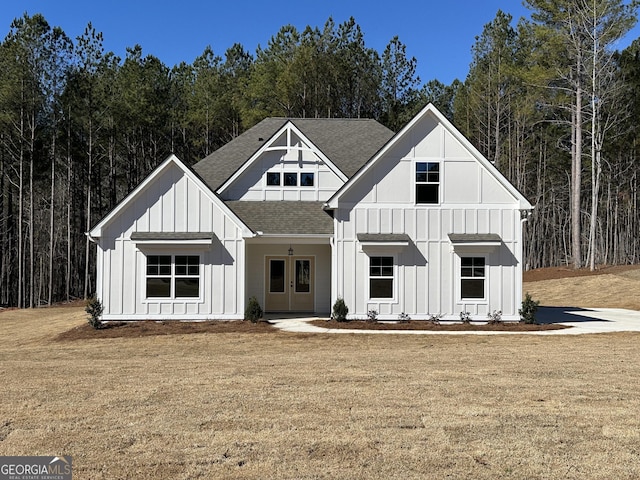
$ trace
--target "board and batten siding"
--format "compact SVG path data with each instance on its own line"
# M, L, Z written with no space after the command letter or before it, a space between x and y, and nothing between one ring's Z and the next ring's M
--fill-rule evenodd
M244 308L244 285L242 271L244 267L244 241L241 230L227 214L197 185L178 166L169 166L170 170L157 177L104 228L98 247L97 266L97 295L105 306L103 320L126 319L224 319L243 318ZM158 255L200 255L200 298L184 300L145 299L145 254ZM149 245L137 243L130 238L133 232L202 232L215 234L211 245L165 244Z
M333 195L344 183L316 154L308 150L299 150L290 154L280 151L266 151L244 171L233 183L229 188L221 193L224 200L261 201L325 201ZM266 174L268 172L289 173L314 173L314 186L266 186Z
M433 116L427 115L366 169L341 197L334 218L336 233L333 261L334 267L340 266L334 279L333 298L343 297L353 316L364 318L369 310L376 310L382 319L395 319L403 312L415 318L427 318L431 315L444 315L444 319L459 319L460 312L467 311L476 319L484 318L494 310L502 310L504 319L518 319L522 285L520 263L522 259L521 214L518 201L493 172L479 162L463 144ZM408 247L386 250L395 257L394 296L393 300L371 301L368 297L369 255L358 242L357 235L362 234L408 234L411 239ZM486 298L481 301L462 302L459 283L460 256L486 256ZM436 204L415 204L415 170L417 162L438 162L440 166L440 202ZM467 234L498 234L502 240L501 246L484 250L480 248L455 251L449 237L450 233ZM385 255L385 247L378 247L373 255Z

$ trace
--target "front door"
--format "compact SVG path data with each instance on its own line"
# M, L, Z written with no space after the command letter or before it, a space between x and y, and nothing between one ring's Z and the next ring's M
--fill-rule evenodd
M314 258L302 256L266 256L265 273L265 312L285 312L289 311L310 312L314 311Z

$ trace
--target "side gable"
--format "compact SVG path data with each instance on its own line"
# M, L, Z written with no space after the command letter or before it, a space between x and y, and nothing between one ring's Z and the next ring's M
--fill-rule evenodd
M426 162L444 162L441 173L445 188L441 196L441 203L471 204L476 203L512 203L522 210L532 209L530 202L430 103L383 147L338 191L328 201L324 208L335 209L341 202L354 203L360 201L382 203L404 203L415 204L414 188L406 188L415 182L415 161Z
M200 203L200 197L207 199L207 203L215 205L229 221L237 227L245 237L254 236L251 231L208 187L199 177L174 155L171 155L151 173L110 212L93 227L88 234L93 241L104 236L108 229L123 230L129 228L132 222L145 221L149 224L140 231L154 231L158 232L169 231L200 231L207 226L201 225L201 219L196 217L199 213L193 208L189 208L188 201L184 201L184 211L175 211L172 203L165 206L162 197L168 193L188 199L193 203ZM143 211L155 211L156 215L150 216L157 220L142 220ZM124 218L128 213L131 218ZM115 226L119 221L122 226Z

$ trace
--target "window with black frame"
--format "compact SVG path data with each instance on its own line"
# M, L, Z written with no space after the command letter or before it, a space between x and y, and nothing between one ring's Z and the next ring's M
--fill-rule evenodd
M389 256L372 256L370 259L370 270L369 275L370 279L369 284L369 296L373 299L379 299L393 298L394 264L393 257Z
M415 179L416 183L415 190L415 202L418 204L439 204L440 164L437 162L416 162L416 175Z
M481 299L485 298L485 282L486 276L485 257L461 257L461 297L464 299Z
M164 298L168 299L191 298L199 298L200 294L199 286L200 284L200 257L197 255L147 255L146 276L146 298Z

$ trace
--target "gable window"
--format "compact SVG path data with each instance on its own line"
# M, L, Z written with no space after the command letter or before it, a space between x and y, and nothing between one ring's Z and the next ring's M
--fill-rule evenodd
M280 186L280 176L281 176L280 172L267 172L267 178L266 176L267 186Z
M421 204L435 204L439 203L439 183L440 181L439 162L416 162L416 188L415 192L416 203Z
M297 173L284 173L284 186L297 186Z
M483 299L485 296L485 257L461 257L461 297L464 299Z
M300 175L300 185L304 187L309 186L314 186L314 173L308 172L302 172Z
M370 270L369 274L370 278L369 287L369 294L370 298L393 298L393 292L394 270L393 257L389 256L372 256L370 259Z
M168 299L183 298L199 298L200 270L200 257L197 255L147 255L146 280L146 298L164 298Z

